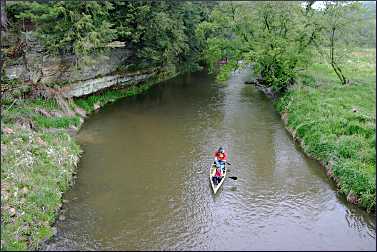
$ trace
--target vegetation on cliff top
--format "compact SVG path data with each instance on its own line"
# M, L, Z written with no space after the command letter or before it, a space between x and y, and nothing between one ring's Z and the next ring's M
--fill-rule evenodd
M17 32L32 30L51 54L72 54L76 56L77 63L90 63L91 56L109 49L107 45L113 41L125 42L126 46L131 49L133 53L126 64L137 64L139 68L159 66L164 66L172 69L184 67L190 69L197 68L201 49L200 45L195 35L196 26L202 21L207 19L211 3L180 2L172 1L140 1L128 2L116 0L108 1L87 1L69 0L71 1L47 2L15 2L7 5L7 12L10 30Z

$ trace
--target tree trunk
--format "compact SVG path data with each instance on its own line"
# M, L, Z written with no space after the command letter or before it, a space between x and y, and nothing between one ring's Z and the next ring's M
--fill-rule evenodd
M334 62L331 62L331 67L332 65L333 69L337 75L343 85L345 85L347 83L347 79L346 78L343 74L340 67Z
M7 23L8 23L5 9L6 5L6 0L0 0L0 7L1 17L0 19L1 23L0 27L0 31L6 31L7 29Z
M333 69L337 75L343 85L345 85L348 81L342 72L340 67L337 64L335 60L334 54L335 46L334 40L335 36L335 29L333 26L330 39L331 43L330 48L330 53L331 65Z

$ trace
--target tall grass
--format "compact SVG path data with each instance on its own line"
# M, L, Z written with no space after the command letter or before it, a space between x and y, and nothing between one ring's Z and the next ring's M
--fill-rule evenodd
M301 74L297 84L286 94L276 102L276 108L282 113L288 113L288 127L292 128L304 147L304 151L313 157L331 165L333 174L339 182L340 191L346 195L356 195L359 199L358 204L370 211L375 211L376 171L375 135L376 123L375 113L376 115L375 56L375 49L365 49L351 53L344 64L344 73L351 79L351 85L342 86L329 65L324 62L317 62Z

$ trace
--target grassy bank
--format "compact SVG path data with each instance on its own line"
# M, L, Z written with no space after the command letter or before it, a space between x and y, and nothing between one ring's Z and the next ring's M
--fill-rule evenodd
M73 173L78 162L80 151L79 147L65 130L71 126L77 126L80 122L78 115L66 116L60 109L48 106L55 103L53 100L18 100L12 107L4 106L2 116L1 155L1 228L1 250L16 250L37 249L39 244L53 235L55 231L52 226L60 208L62 194L68 189L72 182ZM43 109L43 113L51 113L49 117L41 115L38 111ZM59 113L61 117L52 115L52 112Z
M53 226L59 214L59 210L62 204L62 194L69 189L73 182L75 171L81 151L79 147L68 132L76 132L82 124L86 115L104 105L124 97L136 95L146 91L154 84L172 77L172 75L159 75L142 84L119 90L109 90L72 101L60 101L56 99L31 98L29 94L30 90L24 87L24 83L6 83L12 86L2 95L8 99L2 100L1 137L1 231L1 250L34 250L40 248L41 243L49 239L56 231Z
M376 155L375 151L376 105L376 94L375 49L361 49L349 55L344 68L345 75L351 79L351 85L341 85L335 74L329 65L319 60L301 74L297 84L286 94L278 100L275 104L293 135L300 141L305 152L325 165L328 170L328 175L332 177L336 182L340 191L347 196L347 200L371 211L375 211L376 198Z

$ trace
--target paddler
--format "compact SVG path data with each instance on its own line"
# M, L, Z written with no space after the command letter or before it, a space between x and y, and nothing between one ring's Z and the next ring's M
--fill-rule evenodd
M227 155L223 147L220 147L214 154L214 163L215 163L217 168L222 168L222 172L226 171L225 170L225 164L227 160Z

